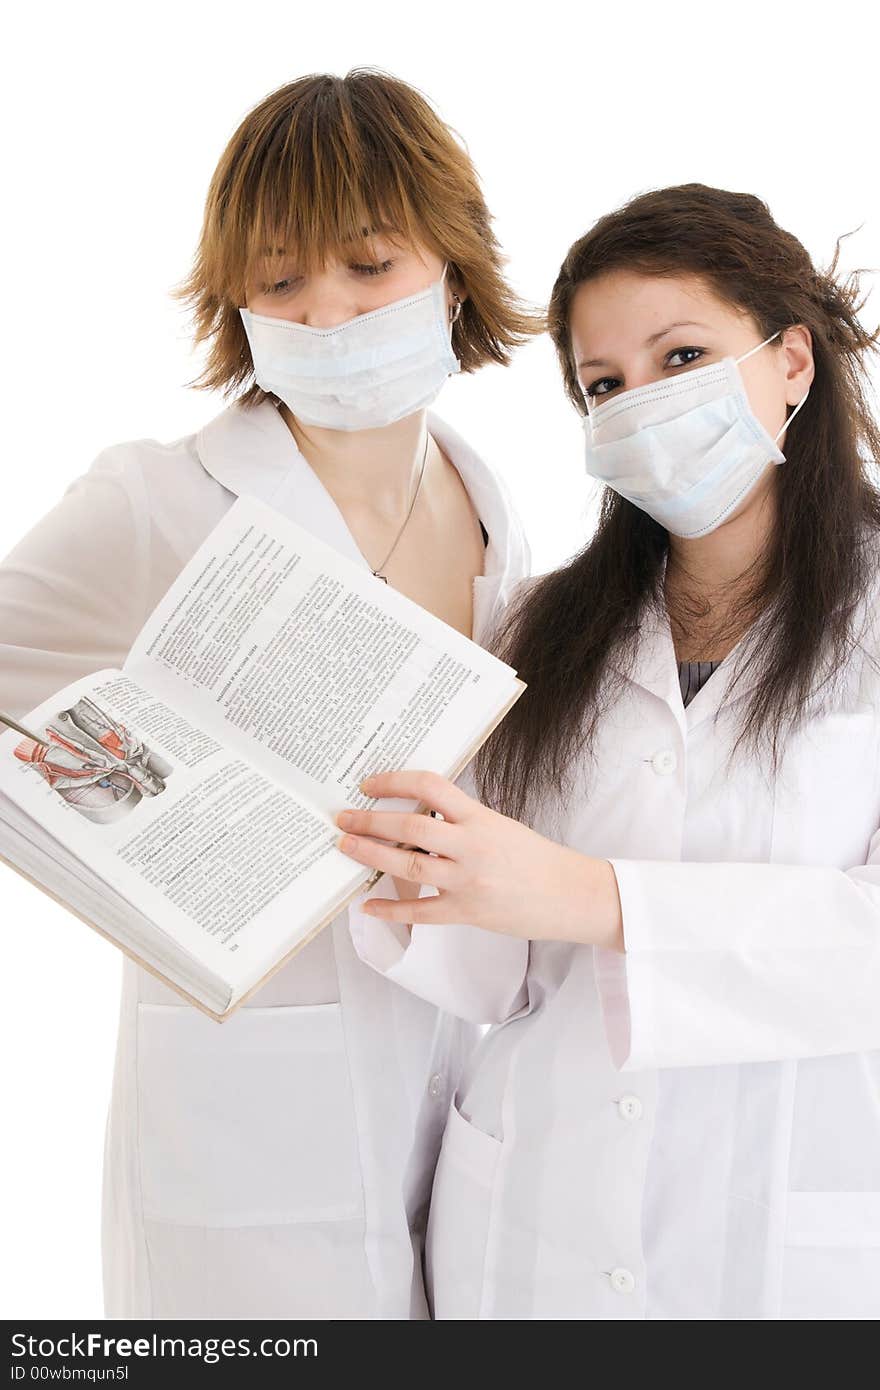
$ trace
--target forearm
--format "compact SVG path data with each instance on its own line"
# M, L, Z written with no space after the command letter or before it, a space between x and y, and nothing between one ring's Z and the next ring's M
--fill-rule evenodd
M830 867L724 863L678 863L614 860L621 900L625 955L597 949L596 968L609 1043L616 1065L627 1068L758 1061L880 1049L880 865L870 865L846 871Z

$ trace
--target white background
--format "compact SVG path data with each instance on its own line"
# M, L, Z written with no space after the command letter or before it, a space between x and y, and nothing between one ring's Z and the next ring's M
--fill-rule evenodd
M418 86L464 139L479 172L514 284L525 298L544 303L566 249L596 218L639 190L693 180L761 195L821 264L830 259L837 235L864 225L844 246L844 267L880 265L876 79L877 21L865 3L801 4L557 4L364 4L228 3L24 5L4 24L5 69L0 98L5 213L2 221L5 426L0 556L49 508L103 447L142 436L171 440L194 430L226 404L184 385L197 374L184 312L167 294L187 271L213 166L241 117L269 91L304 73L375 65ZM99 1236L101 1151L113 1060L121 957L112 947L5 868L0 873L4 986L0 1010L2 1317L97 1317L102 1313ZM550 343L544 339L521 351L511 367L449 382L436 407L505 473L527 524L538 569L547 569L581 546L593 516L581 465L579 418L563 396ZM863 314L872 328L880 314L875 294Z

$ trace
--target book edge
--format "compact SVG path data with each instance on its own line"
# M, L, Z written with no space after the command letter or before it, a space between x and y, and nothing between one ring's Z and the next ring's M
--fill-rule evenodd
M290 960L343 912L358 895L373 886L382 875L381 871L375 870L366 881L358 885L337 904L299 941L229 1007L219 1012L212 1009L127 946L25 870L0 854L0 861L107 940L125 955L206 1015L221 1023L227 1019ZM526 689L526 683L514 676L514 689L511 696L488 726L484 728L448 773L449 780L454 780L465 768Z

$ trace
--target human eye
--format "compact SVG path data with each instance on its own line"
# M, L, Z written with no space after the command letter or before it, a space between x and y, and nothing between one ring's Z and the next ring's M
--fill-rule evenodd
M294 286L299 284L301 277L289 277L267 285L263 288L267 295L279 296L290 292Z
M350 268L362 275L378 275L386 273L393 267L394 262L389 260L378 262L372 262L360 264L354 262Z
M592 382L590 385L583 388L585 396L591 399L608 394L612 391L618 389L622 383L619 378L605 377Z
M669 353L664 360L666 366L687 366L692 364L706 354L705 350L699 347L683 347ZM687 360L674 361L675 358L681 358Z

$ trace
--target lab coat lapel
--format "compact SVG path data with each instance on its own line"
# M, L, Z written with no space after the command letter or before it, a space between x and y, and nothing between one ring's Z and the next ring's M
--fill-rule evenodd
M484 645L490 639L498 614L509 599L514 586L529 574L530 566L529 548L511 500L501 479L455 429L432 412L427 413L428 428L440 448L458 470L474 507L488 534L483 575L475 577L473 589L473 638Z
M692 699L685 711L685 719L688 730L692 731L708 719L713 719L723 703L738 701L744 698L757 682L759 674L758 663L754 661L747 662L739 678L734 680L744 653L744 645L742 641L725 659Z
M235 403L206 425L197 435L197 448L203 467L225 487L237 495L252 495L272 506L329 544L364 569L369 568L336 504L299 449L290 431L272 402L266 401L247 409Z
M759 678L760 663L748 657L752 646L748 632L727 656L685 708L682 699L677 660L666 608L652 605L641 622L637 652L631 668L625 672L628 678L666 703L675 715L684 736L708 719L713 718L726 700L739 701L751 691ZM625 669L613 663L618 670Z
M266 401L247 409L235 403L210 422L197 434L197 450L202 464L213 477L233 493L255 495L319 536L364 569L370 568L336 504L300 450L273 402ZM483 641L491 631L499 604L507 601L511 587L529 572L529 550L502 483L483 460L450 425L429 411L426 425L442 451L457 469L489 537L483 574L474 580L474 641Z
M723 702L740 702L753 691L762 674L763 664L760 658L762 642L761 618L755 628L748 631L690 703L686 711L688 726L691 730L715 715ZM828 709L843 700L856 698L855 691L861 678L862 662L851 659L826 682L817 671L815 693L810 699L819 699ZM877 640L879 585L874 583L859 601L852 622L852 631L855 642L863 651Z
M674 714L683 734L685 730L685 712L681 695L675 651L668 619L664 608L659 610L652 605L641 621L636 652L630 667L616 663L612 663L619 672L667 705Z

